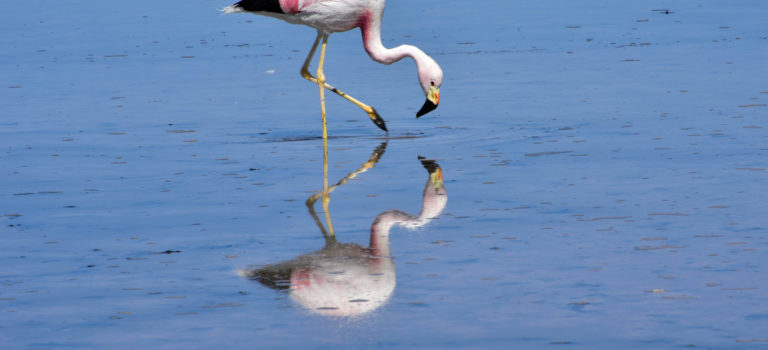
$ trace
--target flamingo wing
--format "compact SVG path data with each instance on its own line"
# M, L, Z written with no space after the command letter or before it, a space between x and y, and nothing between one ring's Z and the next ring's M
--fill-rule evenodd
M242 0L237 3L233 5L233 7L242 9L243 11L258 12L263 12L284 13L279 0Z

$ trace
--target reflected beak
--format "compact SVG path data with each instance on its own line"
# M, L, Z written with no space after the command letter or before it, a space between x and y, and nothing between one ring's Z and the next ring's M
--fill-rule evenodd
M416 117L418 118L437 108L439 103L440 93L438 88L434 86L431 86L427 94L427 98L424 104L421 109L417 112Z
M443 174L441 168L438 166L435 172L431 173L430 175L430 179L433 184L433 187L437 189L438 188L442 186L443 186Z
M435 188L440 188L443 184L443 174L442 170L435 160L427 159L425 157L419 156L418 158L422 164L422 165L428 172L430 181Z

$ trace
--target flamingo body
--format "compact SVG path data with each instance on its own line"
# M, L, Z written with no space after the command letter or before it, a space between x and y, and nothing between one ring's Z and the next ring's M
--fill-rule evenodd
M315 252L301 255L291 260L258 268L247 268L236 271L239 275L255 280L268 287L279 290L286 290L294 301L314 313L326 316L354 317L370 313L388 302L396 287L396 270L390 247L390 231L395 226L402 226L408 229L416 229L424 226L440 215L447 203L447 192L443 183L442 171L435 161L419 157L429 176L423 190L422 209L418 215L411 215L399 210L391 210L380 213L371 225L369 247L364 247L351 243L341 243L336 241L334 236L326 236L326 244L324 248Z
M427 99L423 106L417 113L417 118L435 109L439 102L439 92L443 79L443 73L439 65L429 56L417 47L409 45L401 45L391 49L383 46L380 34L385 0L243 0L224 9L224 13L249 12L276 18L290 23L304 25L314 28L318 31L318 36L302 69L302 76L320 86L321 104L325 121L323 89L328 89L354 103L367 112L375 124L386 131L386 127L383 120L373 108L334 88L325 82L325 77L322 71L324 62L326 44L328 36L333 33L348 31L355 28L361 28L364 49L374 61L384 64L390 64L409 56L416 62L419 83ZM308 73L307 67L322 38L322 46L317 78Z
M251 12L280 19L290 23L306 25L315 28L320 32L329 35L336 32L344 32L361 26L366 17L370 17L369 13L374 12L383 13L384 0L351 1L337 0L243 0L227 8L224 12Z

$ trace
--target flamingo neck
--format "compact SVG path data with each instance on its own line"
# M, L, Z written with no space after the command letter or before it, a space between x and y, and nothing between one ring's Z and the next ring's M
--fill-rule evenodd
M367 11L360 19L360 26L362 34L364 47L369 56L375 61L380 63L389 65L406 57L412 57L417 64L418 69L421 70L422 62L429 60L429 57L417 47L410 45L401 45L391 49L383 46L381 39L381 17L373 16Z
M390 229L396 224L409 225L407 224L416 222L420 220L399 210L391 210L378 215L371 227L370 248L376 256L390 256L389 239Z

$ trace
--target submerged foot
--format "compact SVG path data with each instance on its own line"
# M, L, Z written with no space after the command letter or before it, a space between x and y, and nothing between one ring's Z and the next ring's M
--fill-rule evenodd
M386 125L384 121L373 107L369 107L371 111L366 111L374 124L381 129L386 132L388 132Z

